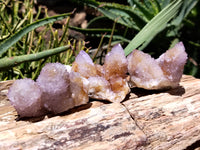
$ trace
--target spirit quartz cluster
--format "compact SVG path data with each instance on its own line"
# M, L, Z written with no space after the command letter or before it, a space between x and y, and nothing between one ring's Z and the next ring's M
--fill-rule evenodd
M66 111L76 106L88 103L89 97L91 98L107 100L111 102L122 102L126 96L130 91L129 85L134 85L141 88L148 89L161 89L174 88L178 86L180 81L187 58L184 46L182 42L178 43L174 48L168 50L157 59L152 58L149 54L146 54L141 51L135 50L126 58L124 54L124 51L120 44L115 45L112 49L105 57L105 62L102 66L94 63L88 54L84 51L80 51L71 67L58 63L49 63L44 66L36 82L30 79L23 79L15 81L9 90L8 97L20 117L31 117L44 115L49 112L56 114ZM127 82L127 74L130 74L130 80Z
M174 88L178 86L183 73L184 66L186 62L187 58L187 54L186 54L184 46L182 42L176 44L173 48L168 50L164 53L157 59L152 58L149 54L146 54L141 51L135 50L128 56L128 70L131 78L130 82L138 87L146 89L163 89Z
M89 98L88 97L87 92L82 86L82 81L79 76L74 73L70 71L69 67L59 63L48 63L43 67L41 72L36 82L30 79L26 79L16 80L9 90L8 95L9 100L10 100L12 105L14 106L18 113L19 117L32 117L41 116L50 112L50 113L57 114L65 111L76 106L87 103Z
M89 55L86 52L82 51L79 54L76 58L75 61L72 66L72 71L80 73L80 74L84 79L86 86L88 89L88 94L91 98L109 100L107 101L116 102L121 102L126 96L129 93L130 89L126 80L126 74L128 71L127 64L127 60L124 53L123 49L120 44L118 44L112 48L111 52L108 53L105 57L105 62L103 66L95 64L93 62Z

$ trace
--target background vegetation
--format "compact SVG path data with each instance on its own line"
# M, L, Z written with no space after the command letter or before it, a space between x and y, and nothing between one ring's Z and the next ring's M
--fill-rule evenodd
M81 49L86 50L96 62L103 63L102 59L105 53L115 44L120 42L123 46L127 56L133 49L137 48L149 53L154 57L158 57L162 53L179 41L183 41L189 56L184 73L192 75L196 77L200 77L199 61L200 54L199 50L200 46L199 12L200 8L198 0L128 0L120 3L117 1L108 1L84 0L80 1L74 0L65 1L59 0L55 2L51 1L54 5L64 5L64 3L72 7L76 8L75 12L71 10L67 10L60 14L50 17L49 18L48 7L44 7L40 1L26 0L4 0L0 2L0 80L15 79L29 77L35 80L44 64L48 62L60 62L64 64L71 64L78 53ZM70 22L80 10L87 12L87 27L75 26ZM73 31L81 34L71 34ZM84 35L84 38L80 38L80 35Z

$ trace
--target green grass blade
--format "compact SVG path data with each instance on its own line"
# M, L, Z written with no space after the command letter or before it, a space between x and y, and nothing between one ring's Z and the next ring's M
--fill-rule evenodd
M96 17L95 17L88 22L87 27L87 28L91 28L90 27L94 25L92 24L94 24L98 21L103 21L108 18L105 16L98 16Z
M132 52L132 50L133 50L143 45L146 45L146 41L147 43L151 42L148 40L151 39L154 37L161 31L165 28L166 28L167 24L174 16L178 14L180 8L183 3L183 1L181 0L175 0L166 7L160 12L147 24L145 26L132 40L127 46L125 49L125 54L126 56Z
M159 1L160 0L154 0L157 8L159 11L159 13L162 9L161 10L161 5Z
M137 7L149 21L151 18L153 18L154 14L147 8L143 5L145 4L143 4L138 0L127 0L130 5L132 6L136 5L136 9Z
M170 0L158 0L160 4L162 10L164 8L169 4L170 4Z
M182 20L186 17L193 7L197 4L199 0L184 0L184 2L181 10L178 16L173 20L171 24L176 26L180 24Z
M87 29L87 28L85 29L77 27L71 26L69 26L70 29L80 32L84 34L89 35L92 37L101 37L103 32L103 34L106 33L107 33L107 35L103 36L106 38L110 38L111 36L112 35L108 35L111 34L112 30L112 29L95 28L91 28ZM127 39L124 37L123 36L114 34L113 36L113 40L120 40L124 42L128 42L129 44L130 40L128 39ZM115 29L114 32L118 33L117 32L119 31Z
M26 26L19 31L14 34L7 39L1 43L0 48L0 55L1 55L7 51L10 47L21 39L24 35L38 27L45 25L49 23L51 23L55 21L63 19L67 17L73 13L67 13L65 14L55 16L42 19Z
M117 23L119 23L123 25L128 26L130 28L132 28L138 31L141 29L137 26L137 24L132 20L134 19L126 16L125 15L123 11L120 12L123 12L123 16L116 13L116 9L111 11L111 10L106 9L102 7L99 7L98 10L105 15L105 16L114 21L115 20L117 19Z
M90 29L85 28L87 29L72 26L69 26L69 28L76 31L81 32L85 34L92 34L103 33L108 32L106 33L111 33L112 31L112 29L97 28L88 28ZM117 30L114 31L117 32Z
M4 58L0 59L0 70L4 70L14 66L16 66L20 64L25 62L34 61L47 57L63 52L69 49L70 47L70 45L66 46L64 46L48 50L44 51L34 54L25 55L19 56L8 58Z
M138 15L132 7L120 4L114 3L103 3L104 7L103 8L108 11L117 16L122 18L122 20L123 20L125 21L120 23L126 25L126 22L130 21L130 27L133 28L132 26L136 26L135 25L140 28L142 28L147 22L146 18L145 18L140 15ZM103 14L106 16L107 16L107 14ZM127 20L129 21L126 21Z
M112 37L113 41L120 40L122 41L120 42L124 42L129 43L130 41L130 40L122 36L118 35L113 35L113 37ZM103 35L98 34L94 35L97 37L101 37ZM111 36L112 35L105 35L105 38L110 38Z
M127 11L127 6L122 5L118 5L115 3L113 3L113 6L109 3L105 3L103 2L101 3L97 1L93 0L69 0L76 3L81 3L99 10L100 12L110 19L114 21L117 19L117 23L119 23L128 27L137 30L138 32L141 28L138 27L136 23L136 22L132 21L134 20L134 18L130 17L127 17L130 15L125 12L126 11L119 10L117 11L122 13L118 14L116 14L117 10L117 8L123 9ZM144 22L147 20L142 20L139 15L135 14L137 17L136 19L141 19L139 20ZM110 7L113 7L112 9L107 7L110 5ZM132 11L132 7L130 7L130 11ZM133 13L132 14L133 16Z

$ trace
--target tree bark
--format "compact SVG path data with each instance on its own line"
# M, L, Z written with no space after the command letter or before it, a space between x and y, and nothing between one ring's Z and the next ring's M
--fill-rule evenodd
M200 147L200 80L189 76L184 75L178 88L165 91L149 91L137 88L133 89L131 93L123 103L107 103L100 101L91 101L86 105L81 106L56 116L48 116L36 118L18 119L16 111L10 104L6 96L7 90L13 81L0 82L0 149L66 149L71 150L75 149L90 150L102 150L107 149L111 150L132 149L145 149L166 150L171 149L175 150L186 149L194 149Z

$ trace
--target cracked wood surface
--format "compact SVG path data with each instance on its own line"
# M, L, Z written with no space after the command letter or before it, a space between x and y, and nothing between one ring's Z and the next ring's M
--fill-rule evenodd
M176 150L185 149L194 149L194 147L198 147L198 142L200 142L200 79L196 79L190 76L184 75L178 88L167 91L149 91L136 88L132 89L132 93L128 97L123 103L111 103L107 104L99 101L92 101L88 104L73 109L58 116L47 116L38 118L24 119L17 120L17 114L14 108L12 107L7 99L6 95L8 87L12 84L12 81L0 82L0 149L81 149L85 150L124 149L153 149L157 150L170 149Z

